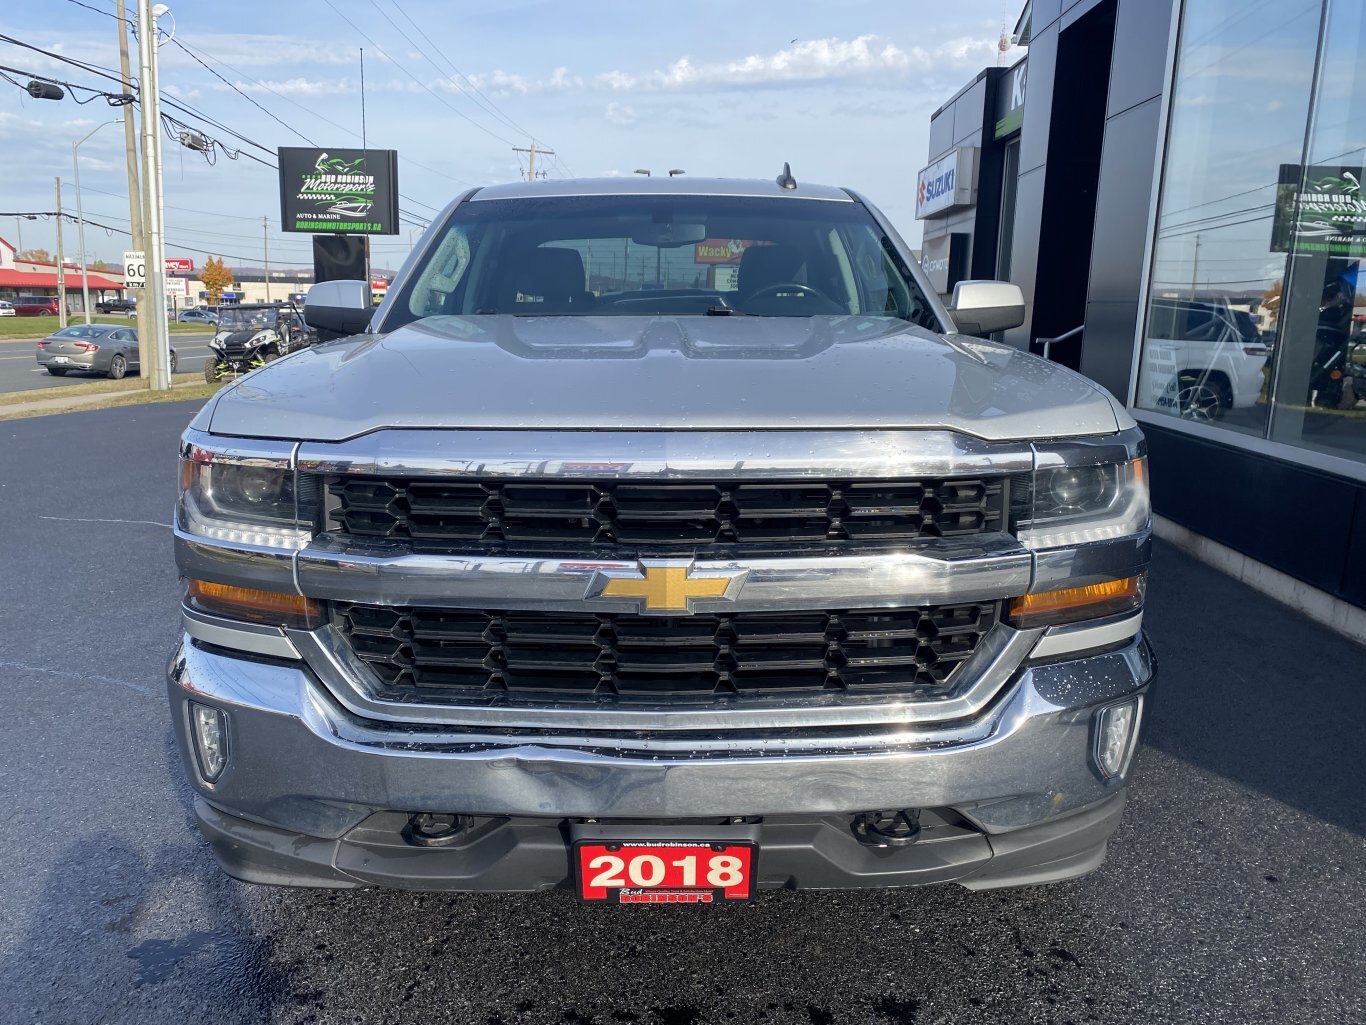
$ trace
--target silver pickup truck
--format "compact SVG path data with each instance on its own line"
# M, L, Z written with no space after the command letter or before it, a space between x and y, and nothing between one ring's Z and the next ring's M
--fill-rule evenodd
M335 339L275 361L220 390L183 433L174 547L184 585L183 636L169 667L169 699L200 826L227 872L254 883L510 891L571 887L587 902L702 904L751 899L758 888L886 887L951 881L982 889L1062 880L1095 870L1118 823L1155 661L1140 627L1151 529L1144 439L1120 403L1081 376L986 337L1023 320L1020 289L998 282L963 282L946 310L885 217L853 191L796 183L787 173L774 182L678 178L529 183L470 190L440 214L375 311L364 282L324 282L309 294L307 321Z

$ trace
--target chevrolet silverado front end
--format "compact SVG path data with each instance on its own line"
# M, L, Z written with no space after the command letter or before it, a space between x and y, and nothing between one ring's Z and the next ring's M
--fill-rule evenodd
M462 195L424 239L365 333L290 355L222 390L183 436L175 553L185 585L184 633L168 674L172 711L201 827L228 873L265 884L519 891L573 885L585 900L673 904L748 899L758 887L896 886L947 881L983 888L1069 879L1099 866L1117 821L1155 663L1140 626L1150 535L1144 438L1120 405L1081 376L1012 348L971 336L1011 322L983 298L1012 288L974 282L946 312L883 217L856 194L822 187L680 180L512 185ZM309 296L314 326L337 327Z

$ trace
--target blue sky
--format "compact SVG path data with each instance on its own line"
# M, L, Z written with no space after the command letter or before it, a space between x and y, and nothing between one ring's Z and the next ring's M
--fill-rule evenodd
M929 114L982 68L994 64L1002 24L1012 28L1021 0L790 3L695 0L685 4L519 0L481 4L416 0L243 0L230 4L182 0L171 5L177 39L204 58L222 81L173 44L162 47L162 91L270 150L280 145L357 146L360 140L359 47L365 48L367 136L371 147L398 149L404 211L429 216L465 186L516 179L526 165L511 147L536 143L557 153L545 167L553 177L627 174L637 167L730 177L771 177L788 160L796 177L856 187L880 205L914 245L921 234L912 214L915 173L926 161ZM260 264L263 217L269 217L272 265L311 266L309 238L279 233L276 173L251 159L221 156L214 165L168 141L164 148L169 255L223 254L230 264ZM71 142L118 113L98 99L87 105L38 101L0 80L0 210L51 210L55 175L71 187ZM39 0L3 5L0 33L104 67L117 68L114 0ZM126 228L128 213L120 127L110 124L80 148L86 218ZM0 40L0 64L94 86L100 79ZM127 239L92 229L86 240L92 256L116 262ZM406 236L375 240L376 265L397 265L409 247ZM23 244L54 248L52 222L24 221ZM270 157L190 114L176 115L237 150ZM3 218L0 235L15 242L16 222Z

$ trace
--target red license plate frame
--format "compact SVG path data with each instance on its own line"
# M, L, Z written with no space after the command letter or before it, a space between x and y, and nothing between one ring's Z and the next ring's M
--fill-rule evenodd
M639 839L623 840L593 838L574 841L572 855L575 892L581 901L591 904L663 905L668 904L705 905L752 901L757 888L758 843L746 840Z

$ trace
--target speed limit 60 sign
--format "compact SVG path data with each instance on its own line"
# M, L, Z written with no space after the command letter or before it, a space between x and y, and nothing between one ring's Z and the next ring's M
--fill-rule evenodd
M146 276L145 260L143 251L125 251L123 255L124 280L126 288L141 288L145 286Z

